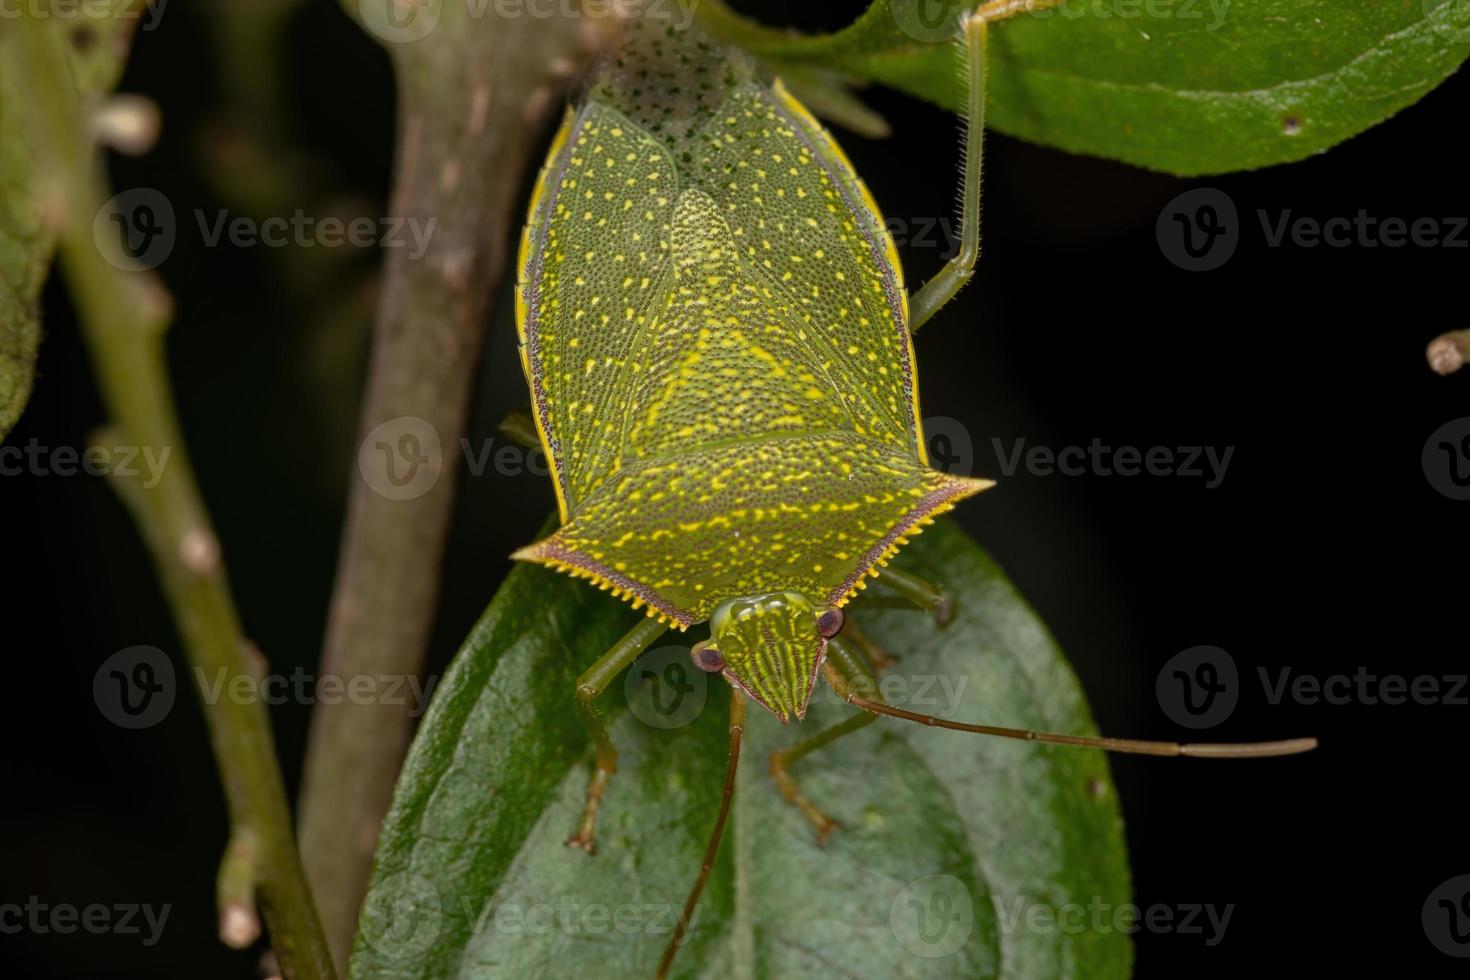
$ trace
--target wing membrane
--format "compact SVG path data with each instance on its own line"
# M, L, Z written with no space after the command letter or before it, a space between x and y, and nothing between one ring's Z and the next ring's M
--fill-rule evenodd
M860 434L909 449L923 457L916 410L916 386L901 269L878 209L843 154L810 115L777 84L774 89L747 82L737 87L700 135L696 184L711 195L733 232L743 260L789 297L810 347L839 388L845 405L857 421Z
M562 144L539 183L523 247L518 313L524 363L533 396L533 409L554 466L563 518L605 478L616 463L623 422L624 391L637 375L633 355L667 293L671 218L678 191L678 174L666 148L616 110L593 101L569 120Z

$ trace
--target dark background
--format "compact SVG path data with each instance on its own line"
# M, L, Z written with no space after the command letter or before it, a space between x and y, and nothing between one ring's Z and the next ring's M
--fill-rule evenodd
M1443 330L1465 327L1464 248L1268 248L1255 211L1315 216L1444 217L1470 212L1457 145L1469 88L1463 73L1386 123L1309 162L1192 182L990 136L987 143L984 256L976 283L918 339L926 414L964 420L978 474L1001 476L992 438L1003 444L1236 447L1221 487L1186 478L1013 475L959 511L959 520L997 557L1067 650L1106 734L1189 739L1159 708L1154 679L1171 655L1203 643L1228 649L1243 675L1240 705L1228 722L1198 737L1241 740L1315 734L1323 747L1309 758L1245 763L1115 758L1139 904L1235 903L1223 943L1208 949L1199 936L1137 936L1138 976L1237 976L1253 970L1448 975L1459 964L1429 946L1419 910L1437 884L1470 870L1463 828L1465 706L1270 705L1255 677L1257 665L1322 676L1367 669L1406 676L1464 674L1466 506L1434 491L1420 462L1425 439L1444 422L1470 414L1470 374L1440 379L1425 367L1423 345ZM0 817L0 901L173 903L163 941L151 949L120 936L0 935L0 970L14 976L253 976L255 962L214 941L213 879L227 826L197 706L184 696L164 723L135 733L111 725L92 702L92 674L110 653L137 644L178 645L136 534L108 488L96 478L0 477L6 703L0 724L10 762ZM170 345L179 406L248 631L281 673L316 663L353 452L361 319L307 336L266 250L210 249L184 233L162 271L180 306ZM393 89L386 56L329 2L302 11L287 58L291 137L328 165L326 184L380 215L391 171ZM122 90L148 94L162 105L166 133L151 156L112 164L117 187L157 186L181 213L228 206L201 175L200 141L219 91L201 12L179 4L137 41ZM438 673L554 500L545 479L486 475L463 485L430 667ZM891 92L869 93L896 129L887 142L838 133L891 219L952 218L958 154L952 117ZM8 443L80 446L103 419L68 300L53 282L45 297L47 334L34 401ZM1241 212L1241 247L1218 271L1186 273L1161 255L1154 222L1171 198L1197 185L1223 189ZM480 440L526 398L503 301L486 353L471 436ZM272 715L293 793L309 708L290 704ZM858 3L802 12L790 3L738 4L810 27L840 25ZM925 280L940 263L938 247L899 243L912 282ZM345 268L367 274L376 258L367 251Z

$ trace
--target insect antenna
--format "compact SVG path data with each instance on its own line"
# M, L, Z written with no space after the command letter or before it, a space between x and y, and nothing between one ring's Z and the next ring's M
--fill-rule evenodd
M745 717L745 697L738 691L732 691L730 723L730 752L720 809L706 849L701 869L686 900L671 938L661 957L654 980L665 980L677 951L684 941L693 914L711 871L721 842L734 791Z
M959 722L910 711L868 698L858 693L838 669L829 661L825 666L828 680L848 704L873 714L898 718L931 727L1043 743L1094 748L1120 753L1162 756L1183 756L1209 758L1255 758L1291 755L1309 751L1318 747L1315 737L1251 743L1181 743L1073 735Z
M1250 743L1179 743L1071 735L957 722L909 711L865 698L854 693L846 696L847 703L874 714L899 718L932 727L1044 743L1096 748L1122 753L1164 756L1180 756L1226 758L1247 758L1291 755L1309 751L1318 746L1315 737Z

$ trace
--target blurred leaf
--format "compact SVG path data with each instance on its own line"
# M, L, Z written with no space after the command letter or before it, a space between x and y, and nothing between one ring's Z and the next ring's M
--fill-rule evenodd
M30 393L40 336L38 299L56 242L43 224L40 212L44 192L30 139L29 106L24 87L15 76L22 61L16 49L22 34L9 22L0 33L0 440L4 439L24 409ZM66 33L68 52L79 89L91 95L112 89L120 76L136 17L126 0L113 0L113 18L95 16L96 4L65 18L53 18L48 27Z
M31 387L40 334L37 302L53 243L41 228L39 217L30 195L32 163L18 111L20 94L7 67L17 64L12 49L16 32L10 31L0 41L0 441L7 435L26 405Z
M593 858L562 844L577 819L589 773L586 739L571 697L575 677L636 621L636 614L582 582L522 564L508 578L444 679L411 751L385 824L352 964L353 978L650 976L697 868L718 804L726 759L727 685L687 667L687 638L671 634L604 695L622 761L603 808L599 852ZM821 684L806 723L785 728L752 707L734 813L692 937L674 966L680 976L995 976L1002 961L1011 977L1122 977L1130 971L1130 943L1117 931L1026 930L1025 908L1130 901L1119 811L1102 754L944 732L884 719L817 752L795 768L808 794L844 824L822 848L798 811L782 802L767 773L768 753L851 713ZM1077 682L1041 624L990 559L953 524L940 522L902 554L901 565L945 584L959 606L956 622L940 633L922 612L874 608L857 615L868 634L901 658L883 681L892 701L965 719L1075 731L1093 730ZM702 708L691 723L671 729L652 701L680 677L695 687L681 696Z
M31 390L40 332L37 305L37 297L44 271L36 272L34 259L42 251L12 221L12 197L7 188L0 187L0 442L4 439L23 411ZM10 173L5 157L9 157L11 144L7 133L0 132L0 174Z
M885 138L891 134L891 128L883 117L868 107L849 87L845 80L828 72L814 71L788 65L782 73L782 80L799 100L819 116L869 138Z
M1401 3L1343 3L1338 0L1066 0L1054 9L1023 13L991 30L988 124L1002 132L1046 145L1184 175L1247 169L1297 160L1330 147L1410 106L1446 78L1470 53L1470 5L1453 0L1407 0ZM974 0L878 0L850 27L830 35L803 36L759 25L731 12L721 0L703 0L697 8L708 29L766 59L775 70L818 67L886 84L958 110L965 96L952 46L941 42L959 12Z

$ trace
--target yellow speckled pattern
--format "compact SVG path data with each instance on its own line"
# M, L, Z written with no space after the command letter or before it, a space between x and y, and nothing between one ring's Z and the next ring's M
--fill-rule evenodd
M783 319L795 330L796 342L809 347L840 393L838 403L847 409L857 430L879 440L919 448L910 340L904 317L904 287L881 216L853 204L864 199L859 180L841 158L819 155L829 145L821 129L803 129L809 119L790 115L773 99L771 90L748 84L736 90L706 130L703 157L710 170L729 179L709 181L710 193L730 226L729 233L750 276L767 282L796 305Z
M787 290L738 254L731 232L707 193L694 187L681 192L672 229L673 287L650 335L641 371L629 391L624 453L641 459L696 451L711 443L760 439L796 432L871 431L874 412L861 398L847 403L842 382L833 376L833 355L820 330L805 328Z
M783 590L801 593L829 605L841 605L865 583L865 577L933 516L987 485L982 481L949 476L918 464L912 457L852 433L835 433L749 441L632 464L617 474L604 492L587 501L556 534L516 553L516 557L540 561L570 571L581 570L683 626L707 619L716 605L725 600Z
M647 347L653 313L667 302L670 250L669 236L678 176L665 149L615 110L592 102L570 124L570 132L552 173L560 175L539 228L529 229L521 291L526 309L520 321L538 417L568 514L616 464L622 441L626 390Z
M784 592L840 607L923 523L989 483L934 472L924 457L904 286L891 239L870 196L830 138L784 90L761 81L742 56L703 46L652 51L652 70L618 59L566 124L539 181L522 249L517 312L534 413L553 466L564 524L556 534L515 554L592 580L682 628L704 620L727 601ZM654 98L647 79L663 80Z

